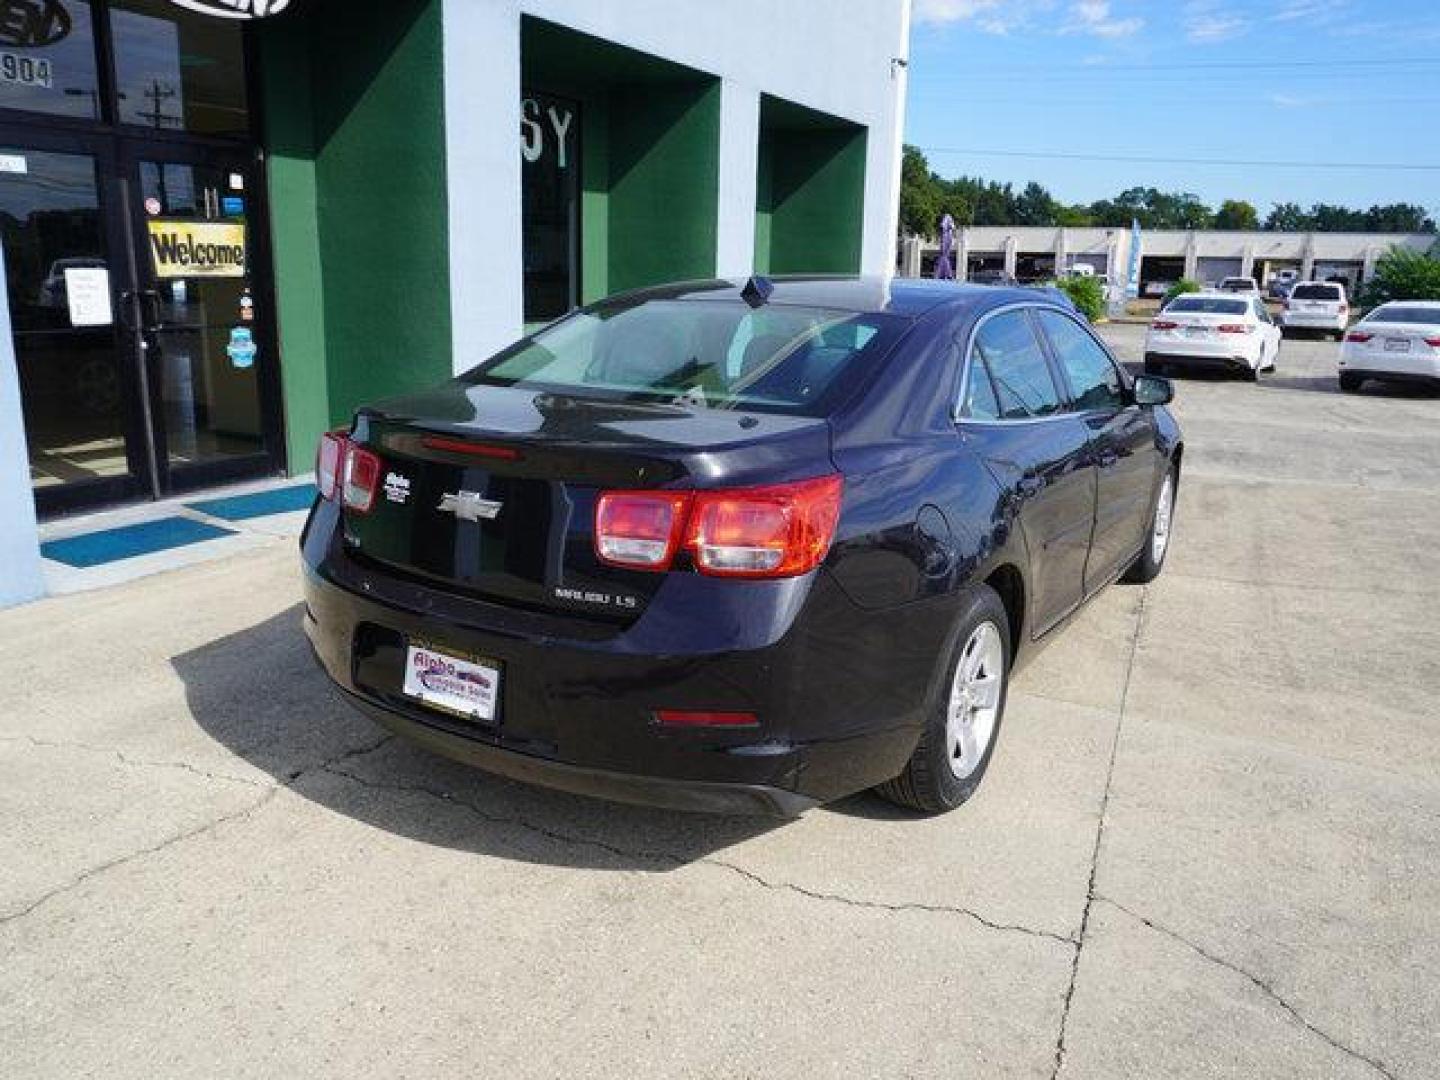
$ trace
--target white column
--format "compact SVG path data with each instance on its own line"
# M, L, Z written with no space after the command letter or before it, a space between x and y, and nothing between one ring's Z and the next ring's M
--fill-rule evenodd
M1017 266L1018 242L1014 235L1005 237L1004 246L1004 272L1011 278L1015 277Z
M959 282L964 282L968 280L968 268L971 245L970 227L965 226L957 229L955 250L952 254L955 280Z
M0 251L0 608L39 598L45 591L41 568L33 493L30 478L17 364L14 348L3 255Z
M521 88L520 15L518 0L442 0L451 309L454 371L463 371L521 335L523 325L522 190L519 121Z
M1184 265L1183 276L1192 280L1196 279L1198 271L1198 241L1195 233L1191 231L1187 236L1184 258Z
M1054 276L1058 278L1064 275L1067 269L1067 238L1066 229L1062 226L1057 229L1054 251Z
M1313 232L1306 236L1303 249L1300 276L1300 280L1307 281L1313 279L1314 269L1314 248L1315 238Z
M860 271L865 274L888 275L894 271L894 239L898 231L902 153L908 66L892 62L883 69L876 68L854 73L853 77L866 80L866 86L874 85L875 101L882 95L888 95L887 104L880 119L867 132L862 241ZM888 54L894 58L908 58L910 33L910 5L902 3L901 18L895 21Z
M760 94L754 87L741 85L725 79L721 86L721 117L719 145L716 274L722 277L747 277L754 271L758 156L760 124Z
M1253 245L1247 244L1244 248L1242 254L1240 276L1245 277L1254 277L1254 250ZM1257 283L1264 285L1263 280Z

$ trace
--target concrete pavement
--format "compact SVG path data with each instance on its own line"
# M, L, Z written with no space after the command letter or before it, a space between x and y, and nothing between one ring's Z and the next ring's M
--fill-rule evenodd
M296 553L280 538L231 559L0 614L0 674L10 694L0 727L0 1058L9 1077L364 1075L642 1076L1427 1077L1440 1050L1440 781L1440 637L1432 612L1440 590L1439 397L1335 393L1333 343L1286 342L1279 374L1255 386L1197 378L1178 385L1189 447L1171 563L1154 586L1109 589L1017 680L996 759L977 799L948 817L917 821L866 795L786 823L664 814L523 788L434 759L380 733L337 701L311 663L298 628ZM1114 325L1105 331L1134 360L1142 328Z

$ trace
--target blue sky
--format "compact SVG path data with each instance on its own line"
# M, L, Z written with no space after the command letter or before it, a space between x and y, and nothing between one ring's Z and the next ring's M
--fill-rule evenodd
M1399 169L1396 164L1440 166L1440 2L1433 0L1231 0L914 0L906 140L925 149L934 170L945 176L967 174L1016 183L1037 180L1066 202L1089 202L1137 185L1194 192L1213 205L1231 197L1249 199L1264 213L1275 201L1328 202L1359 206L1400 201L1419 203L1440 218L1440 169ZM1097 161L1064 155L1219 160L1251 164ZM1280 167L1262 162L1303 162L1306 167ZM1046 157L1002 156L998 152L1053 155Z

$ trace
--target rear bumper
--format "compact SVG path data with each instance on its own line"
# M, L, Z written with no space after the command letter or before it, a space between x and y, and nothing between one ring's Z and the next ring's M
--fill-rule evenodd
M575 793L668 808L793 816L811 806L869 788L900 773L918 741L935 662L951 619L948 609L929 618L909 607L892 615L856 610L827 574L781 583L739 583L782 587L773 595L747 590L771 624L758 641L735 634L726 648L712 636L737 615L692 592L667 605L664 588L634 626L585 641L520 624L515 613L393 578L346 558L326 532L322 505L307 530L305 549L305 629L320 664L349 700L378 723L444 756L511 778ZM497 722L482 725L431 709L401 693L407 643L418 640L441 652L483 657L501 670ZM759 723L745 728L666 728L653 720L660 708L754 712ZM681 588L714 588L716 580L679 574ZM802 598L786 613L785 588ZM640 629L653 614L652 630Z
M1281 324L1284 329L1319 330L1334 332L1344 331L1348 324L1348 316L1304 313L1287 311L1282 314Z
M1411 381L1426 383L1440 380L1440 357L1398 354L1376 354L1343 349L1339 362L1340 372L1398 381Z
M791 790L765 784L677 780L581 767L508 750L500 746L457 735L347 692L343 695L351 705L388 730L439 755L509 779L579 795L666 809L709 813L798 817L820 801Z
M1143 356L1147 364L1162 364L1204 370L1242 371L1254 368L1255 364L1252 358L1244 355L1226 354L1213 351L1173 351L1168 349L1163 351L1155 350L1147 350Z

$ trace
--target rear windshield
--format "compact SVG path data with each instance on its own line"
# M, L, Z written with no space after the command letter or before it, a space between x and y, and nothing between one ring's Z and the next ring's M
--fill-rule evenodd
M1164 310L1168 313L1244 314L1251 309L1249 301L1215 297L1182 296L1176 299Z
M1383 306L1371 312L1364 321L1392 323L1428 324L1440 325L1440 308L1431 308L1396 306Z
M822 416L854 381L881 361L908 323L900 317L771 304L754 310L742 301L662 299L602 304L563 319L467 373L466 382L527 388L601 399L674 403L697 408L739 409Z
M1296 286L1291 294L1291 299L1310 300L1340 300L1344 296L1340 286L1333 284L1310 284Z

